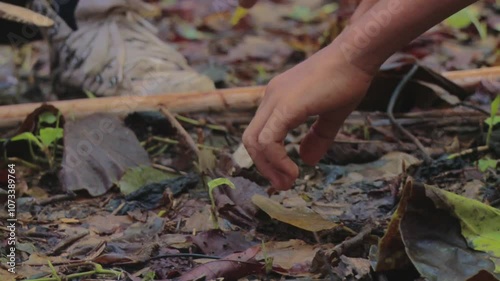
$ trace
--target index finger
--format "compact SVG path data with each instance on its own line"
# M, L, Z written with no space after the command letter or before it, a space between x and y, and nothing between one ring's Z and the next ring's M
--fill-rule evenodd
M266 162L269 163L272 169L273 178L277 178L278 181L273 182L274 187L278 189L285 190L290 188L297 177L299 173L297 165L288 156L284 144L284 140L289 131L303 122L308 117L303 110L293 109L289 106L283 105L282 106L275 108L264 126L260 132L258 138L258 142L262 148L261 156L265 158Z

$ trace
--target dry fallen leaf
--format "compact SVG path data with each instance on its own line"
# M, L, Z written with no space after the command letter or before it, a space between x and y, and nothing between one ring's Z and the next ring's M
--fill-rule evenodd
M64 188L69 191L86 190L93 196L98 196L103 194L111 188L120 178L128 168L150 164L149 156L139 143L133 132L124 126L122 122L116 117L104 114L96 114L71 122L67 122L64 128L64 157L59 178Z
M306 207L285 208L277 202L262 195L254 195L252 198L252 202L265 212L271 217L280 221L311 232L316 232L331 229L338 226L337 224L323 218L312 210Z
M49 27L54 25L54 21L49 18L37 13L25 8L10 4L6 3L0 2L0 18L18 22L22 23L35 25L41 27Z
M263 250L256 255L256 260L263 260L267 257L268 258L273 257L273 267L278 267L287 271L287 274L295 276L304 275L310 275L309 271L313 260L320 247L306 244L305 241L293 239L288 241L272 241L265 243L265 251Z

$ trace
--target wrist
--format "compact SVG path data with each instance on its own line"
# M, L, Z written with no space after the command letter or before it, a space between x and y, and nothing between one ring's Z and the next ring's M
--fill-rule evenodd
M370 76L375 76L378 72L381 66L386 59L387 58L378 58L374 53L376 52L369 52L369 38L364 38L365 35L354 32L348 28L341 33L332 43L325 48L328 53L340 55L345 64L356 68Z

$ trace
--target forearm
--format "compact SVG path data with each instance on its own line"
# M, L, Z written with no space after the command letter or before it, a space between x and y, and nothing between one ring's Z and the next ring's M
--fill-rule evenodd
M362 0L354 12L350 19L350 22L353 22L360 18L360 17L372 8L379 0Z
M477 2L474 0L379 0L373 7L361 16L341 33L337 39L323 51L330 52L338 52L339 49L350 62L369 73L375 73L383 62L391 55L415 38L436 24L440 22L449 16L472 3Z

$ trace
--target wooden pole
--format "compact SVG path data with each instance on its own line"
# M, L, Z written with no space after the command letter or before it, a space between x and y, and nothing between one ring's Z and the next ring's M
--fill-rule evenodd
M264 86L250 87L215 90L210 92L184 93L177 93L146 96L125 96L70 100L56 101L47 103L54 106L60 110L62 114L68 118L85 116L95 113L109 113L121 116L137 111L149 111L158 110L162 107L166 107L172 112L217 111L231 109L249 109L257 107L264 92ZM12 126L22 121L29 114L42 105L42 103L30 103L6 106L0 106L0 127Z
M468 70L455 71L451 71L440 73L445 77L451 80L462 87L466 89L473 89L483 80L497 81L497 83L500 83L500 65L495 67L490 67Z
M257 107L264 93L265 86L258 86L254 87L247 87L218 90L208 92L163 94L150 96L125 96L71 100L48 102L57 108L67 117L81 117L95 113L104 112L122 116L135 111L147 111L158 110L162 107L166 107L172 112L218 111L232 109L240 110L253 108ZM476 84L483 79L488 79L500 81L500 67L490 67L481 69L445 72L442 75L463 87L469 87L473 84ZM0 127L13 126L22 121L29 114L42 105L42 103L29 103L16 105L0 106Z

